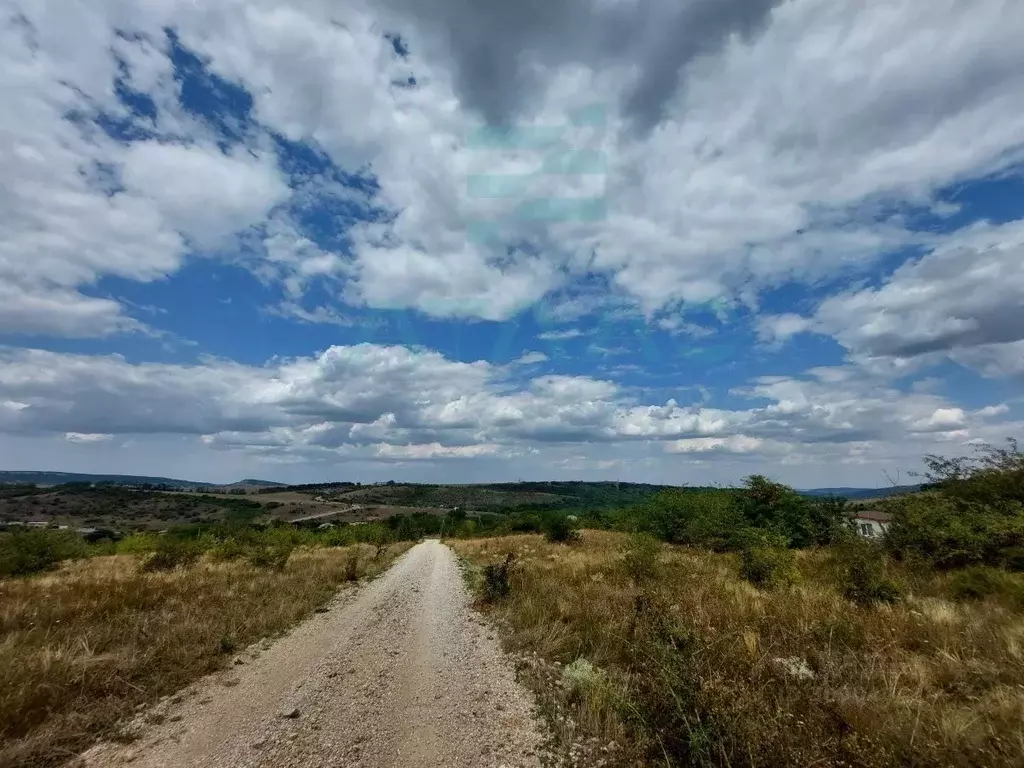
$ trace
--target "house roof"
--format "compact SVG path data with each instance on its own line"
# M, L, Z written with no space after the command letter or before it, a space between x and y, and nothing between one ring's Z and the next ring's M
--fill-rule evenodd
M865 510L861 511L858 511L852 514L853 519L858 520L862 520L875 522L888 523L891 521L891 514L884 512L869 510Z

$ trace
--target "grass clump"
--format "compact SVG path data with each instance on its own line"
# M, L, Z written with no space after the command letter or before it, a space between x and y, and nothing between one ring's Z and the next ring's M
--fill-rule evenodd
M982 600L993 598L1001 599L1015 606L1024 606L1024 586L1019 579L999 569L981 566L977 566L957 571L950 576L948 584L949 595L958 600Z
M510 575L514 564L515 558L514 554L509 553L501 563L490 563L483 566L481 588L481 598L488 603L494 603L508 596L511 591Z
M776 534L757 532L750 532L745 538L740 551L741 564L740 571L743 578L758 587L769 588L788 585L794 582L796 578L793 552L787 548L785 539Z
M898 599L901 591L893 579L887 577L885 570L885 551L874 542L865 540L851 533L836 549L836 561L840 571L840 578L845 596L859 605L869 605L875 602L890 603Z
M622 559L623 566L631 581L638 587L657 577L662 544L652 536L642 533L635 533L630 536L628 545L623 552Z
M195 564L203 553L202 547L198 541L181 539L167 535L157 537L157 542L154 550L145 563L144 569L149 572L173 570L179 568L187 568Z

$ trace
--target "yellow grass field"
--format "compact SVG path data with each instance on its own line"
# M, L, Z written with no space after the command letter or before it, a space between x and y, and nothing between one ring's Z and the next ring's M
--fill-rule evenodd
M509 594L487 608L502 627L508 648L536 661L527 671L552 714L563 743L587 744L604 764L859 766L915 765L1016 766L1024 764L1024 618L1018 604L1005 595L961 603L948 597L949 576L932 572L915 574L889 565L905 596L895 604L860 607L841 596L827 551L799 552L797 584L764 592L740 579L737 557L648 543L658 555L656 564L624 535L586 530L581 543L569 546L548 543L537 535L451 542L461 556L476 566L499 562L514 552Z
M159 573L143 572L140 560L131 554L67 562L58 571L33 578L0 580L0 767L5 768L58 765L100 738L118 738L117 724L141 706L178 690L199 677L231 663L236 650L265 637L283 632L327 601L347 580L377 575L412 544L404 542L379 552L369 545L295 550L283 571L256 567L245 561L214 563L205 559L191 568Z

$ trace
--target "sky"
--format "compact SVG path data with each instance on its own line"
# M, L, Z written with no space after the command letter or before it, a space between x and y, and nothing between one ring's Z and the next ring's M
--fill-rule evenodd
M222 483L239 479L470 482L528 479L601 479L695 485L730 484L760 472L797 487L878 486L908 481L926 453L958 455L1024 432L1024 4L1011 0L522 0L244 0L0 0L0 469L156 474Z

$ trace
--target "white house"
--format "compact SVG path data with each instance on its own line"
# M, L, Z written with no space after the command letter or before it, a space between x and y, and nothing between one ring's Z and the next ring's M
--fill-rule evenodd
M870 510L858 510L853 515L853 521L858 534L866 538L876 538L884 536L890 522L891 516L887 513Z

